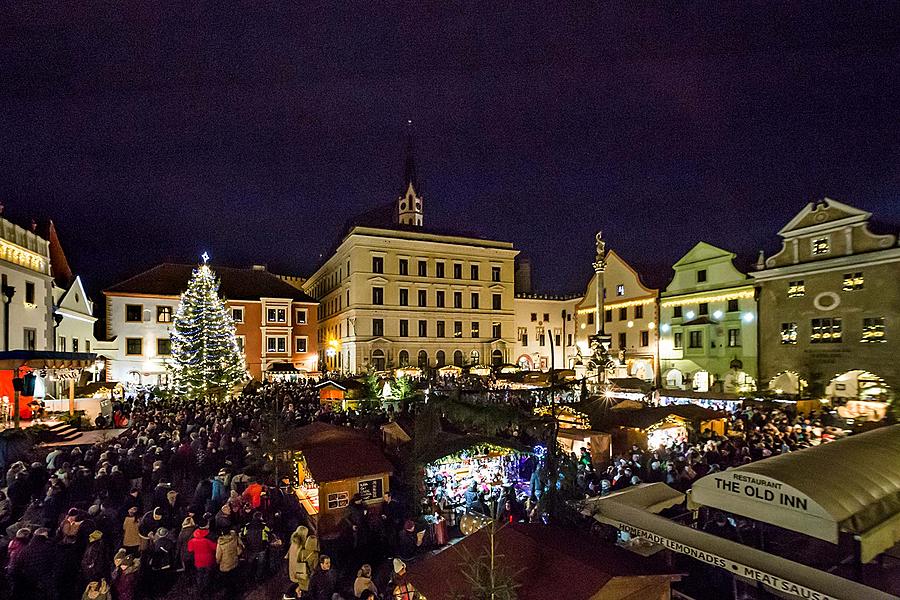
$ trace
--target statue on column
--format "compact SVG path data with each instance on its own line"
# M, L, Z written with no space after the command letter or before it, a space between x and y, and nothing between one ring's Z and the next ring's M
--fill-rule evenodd
M600 231L595 235L596 245L596 249L595 260L593 264L594 269L597 273L605 271L605 247L606 245L602 237L602 231Z

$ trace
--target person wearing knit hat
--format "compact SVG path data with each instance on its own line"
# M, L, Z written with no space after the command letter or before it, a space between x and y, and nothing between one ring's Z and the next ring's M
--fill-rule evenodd
M396 575L404 575L406 571L406 564L399 558L394 558L392 562L393 570Z

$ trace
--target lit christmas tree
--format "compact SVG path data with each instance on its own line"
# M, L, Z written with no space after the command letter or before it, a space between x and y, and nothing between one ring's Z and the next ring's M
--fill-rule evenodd
M201 398L213 394L226 394L233 386L246 378L247 374L243 355L238 346L233 319L219 295L219 282L211 268L207 265L208 255L204 253L204 263L194 270L190 281L173 318L171 341L172 355L170 366L174 388L180 394L189 398Z

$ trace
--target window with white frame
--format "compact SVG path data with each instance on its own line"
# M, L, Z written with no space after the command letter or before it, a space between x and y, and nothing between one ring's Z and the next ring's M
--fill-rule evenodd
M287 323L286 315L286 311L287 312L285 308L267 308L267 322L272 323Z
M295 353L306 353L308 345L308 340L307 336L296 336L295 339Z
M295 315L296 319L296 324L306 324L307 322L308 314L307 309L296 309Z
M232 318L235 323L244 323L244 307L232 307Z
M245 348L245 336L239 335L236 338L238 349L242 352L244 352Z
M285 353L287 346L287 340L286 336L266 336L266 344L267 352L274 353Z

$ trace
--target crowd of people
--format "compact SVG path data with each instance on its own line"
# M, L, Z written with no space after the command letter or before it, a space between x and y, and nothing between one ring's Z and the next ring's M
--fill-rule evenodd
M278 584L272 573L286 572L284 598L365 598L382 589L387 599L393 590L409 588L402 559L390 560L406 518L396 499L388 503L386 520L367 515L364 506L351 507L341 539L321 543L296 497L276 481L264 446L273 426L288 428L319 420L364 427L389 415L323 409L311 383L273 383L249 390L230 402L184 402L143 393L123 403L130 427L114 439L87 447L57 448L35 454L31 463L17 462L6 471L0 499L0 524L7 537L2 545L5 582L1 593L10 598L42 600L131 600L192 593L198 598L238 598L244 588ZM361 544L361 529L371 530L372 540L381 535L388 542Z
M276 597L322 600L369 598L412 600L416 594L405 575L405 560L413 558L421 545L421 522L431 523L432 542L446 543L448 532L467 513L489 514L505 522L540 522L539 499L550 483L542 480L539 462L533 455L521 464L511 462L485 480L458 481L447 472L431 473L419 511L425 518L414 523L411 509L387 493L379 514L372 514L359 496L352 498L337 538L321 540L286 481L276 481L269 453L274 428L301 426L317 420L372 430L395 416L387 409L333 411L323 407L312 383L281 382L252 387L230 402L186 402L145 393L118 404L130 427L114 439L84 448L77 446L39 451L32 463L13 463L5 473L0 499L0 524L7 537L2 546L6 597L42 600L132 600L142 598L166 598L175 589L196 594L198 598L238 598L246 587L285 585ZM570 457L574 470L574 487L582 497L600 496L643 482L663 482L683 491L703 475L819 443L825 429L815 417L790 416L780 411L747 408L734 413L725 436L706 431L690 441L684 438L667 446L618 453L605 471L594 468L588 448ZM707 528L732 537L739 527L713 514Z
M602 496L644 482L663 482L680 491L687 491L695 480L705 475L820 443L827 430L816 416L790 415L778 409L765 410L758 408L746 407L731 413L726 435L717 435L711 430L703 431L693 443L684 437L670 444L644 450L635 445L627 452L617 453L606 470L600 473L592 468L589 449L583 449L579 456L572 456L579 463L578 486L587 497Z

